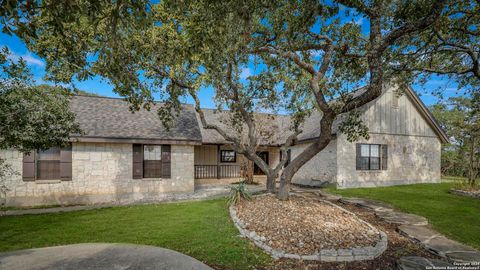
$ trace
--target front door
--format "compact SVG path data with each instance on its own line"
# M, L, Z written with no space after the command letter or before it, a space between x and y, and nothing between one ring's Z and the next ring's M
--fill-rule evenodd
M269 162L269 153L266 151L261 151L263 152L258 152L257 154L261 159L265 161L268 166ZM262 175L266 174L256 165L258 164L254 164L254 174L257 175Z

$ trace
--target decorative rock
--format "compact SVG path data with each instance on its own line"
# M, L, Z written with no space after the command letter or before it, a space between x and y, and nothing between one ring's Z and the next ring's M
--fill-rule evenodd
M453 189L452 190L451 188L450 193L461 196L466 196L478 199L480 199L480 193L479 191L473 192L475 191L468 191Z
M366 202L362 199L356 198L340 198L338 201L342 203L349 204L360 205L365 203Z
M338 256L348 256L352 257L353 253L351 249L339 249L337 250Z
M404 225L402 225L397 228L398 232L403 235L411 238L419 242L423 243L440 235L439 233L428 228L424 226Z
M301 258L302 260L311 261L319 260L321 259L319 255L302 255Z
M457 252L452 252L446 253L446 257L450 260L449 261L460 263L464 263L473 262L477 263L480 262L480 254L479 252L461 251L455 251Z
M393 211L391 212L376 212L376 215L380 218L385 221L393 224L406 225L410 225L423 226L428 225L428 221L426 218L417 215L398 212Z
M447 238L443 236L437 236L439 237L435 237L428 241L424 242L425 247L429 250L438 255L442 257L446 257L446 253L451 253L459 251L477 252L474 249Z
M454 266L446 262L440 260L423 258L423 257L410 256L408 257L404 257L400 258L397 262L397 266L399 270L423 270L427 269L427 267L431 269L435 269L435 268L432 267L438 267L437 269L447 269L447 267L451 267Z
M296 259L300 260L301 258L301 256L297 254L286 254L285 253L284 258L292 259Z

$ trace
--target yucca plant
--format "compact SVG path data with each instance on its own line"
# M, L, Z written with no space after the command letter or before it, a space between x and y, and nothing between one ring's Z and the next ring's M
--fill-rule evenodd
M231 205L235 205L241 201L243 199L247 200L251 200L252 197L250 193L247 188L247 186L244 182L240 182L240 183L231 187L230 192L228 199L228 204Z

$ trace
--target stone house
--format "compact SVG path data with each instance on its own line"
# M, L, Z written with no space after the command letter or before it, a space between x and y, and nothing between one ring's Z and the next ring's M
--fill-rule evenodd
M98 97L77 96L72 99L71 108L85 134L71 136L71 145L63 148L55 148L44 151L34 151L28 156L13 150L1 150L0 157L8 162L17 173L6 179L7 192L5 202L8 206L22 206L64 204L86 204L112 202L154 201L178 193L194 192L196 184L222 183L238 181L241 177L245 158L236 154L225 140L215 131L203 129L193 107L186 104L170 129L163 127L154 108L150 111L142 110L131 114L128 102L121 99ZM447 142L447 137L415 93L409 88L404 89L404 94L398 96L391 86L376 100L360 108L362 118L370 129L370 139L352 143L347 141L345 136L334 129L335 139L320 153L311 160L295 175L293 182L308 185L320 180L335 183L340 188L379 186L440 181L440 165L441 143ZM262 141L258 150L263 158L271 167L277 165L280 159L279 147L288 134L289 118L277 115L268 115L265 124L272 133L268 140ZM303 132L294 146L289 149L289 157L293 158L314 139L319 136L318 123L321 116L314 113L304 123ZM207 120L219 122L219 114L211 110L205 110ZM262 172L255 165L253 174L261 178Z

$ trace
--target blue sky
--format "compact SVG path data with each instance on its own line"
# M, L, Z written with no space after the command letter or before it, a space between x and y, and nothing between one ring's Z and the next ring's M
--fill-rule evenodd
M7 46L11 52L13 60L21 57L26 61L34 75L35 79L38 84L49 83L44 81L43 77L45 74L45 62L40 58L28 50L23 42L19 38L0 33L0 47ZM438 102L438 98L431 95L431 91L439 87L444 88L445 97L460 95L457 92L456 84L447 80L445 77L433 76L424 87L417 85L413 85L413 87L417 92L426 105L431 105ZM112 91L113 87L106 81L101 79L100 76L87 81L75 82L76 87L82 90L103 96L114 97L120 97ZM215 106L213 101L214 91L210 88L201 89L199 96L201 100L202 107L211 108ZM255 72L253 64L243 70L241 77L247 77ZM183 101L187 103L192 103L190 99L186 98ZM353 18L361 25L362 20Z

